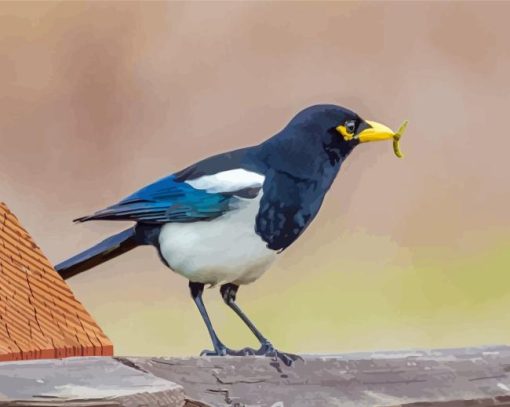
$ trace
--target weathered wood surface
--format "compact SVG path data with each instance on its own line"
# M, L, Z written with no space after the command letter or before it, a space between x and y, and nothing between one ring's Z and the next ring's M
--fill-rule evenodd
M312 406L383 406L388 407L407 406L412 407L510 406L510 346L423 351L363 353L322 356L307 356L290 368L268 358L258 357L228 358L75 358L62 360L0 363L0 405L17 406L169 406L289 407Z
M128 358L138 367L159 377L167 379L182 385L187 396L213 406L259 406L263 407L336 406L352 407L375 406L440 406L449 407L472 406L510 406L510 347L499 346L495 347L424 351L364 353L324 356L305 356L303 362L298 362L290 368L266 358Z
M77 358L0 363L0 406L55 406L62 405L68 407L91 406L97 407L124 406L155 406L182 407L185 403L183 388L176 384L149 374L108 357L84 357Z

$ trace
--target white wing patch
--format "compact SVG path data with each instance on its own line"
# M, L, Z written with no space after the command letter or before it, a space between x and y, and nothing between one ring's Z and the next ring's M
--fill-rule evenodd
M211 175L207 175L196 179L184 181L196 189L206 190L208 192L213 193L232 192L241 190L247 188L258 188L262 187L265 177L260 174L242 169L233 169L235 170L224 171Z

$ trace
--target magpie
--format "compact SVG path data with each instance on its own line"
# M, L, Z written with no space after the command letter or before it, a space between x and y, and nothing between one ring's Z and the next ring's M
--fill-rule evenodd
M120 221L134 221L134 226L115 235L57 265L56 269L64 280L142 245L154 245L161 260L167 267L189 280L190 293L205 323L213 345L213 350L203 351L202 355L264 355L278 358L289 365L299 357L276 350L271 343L252 323L237 304L236 295L239 287L253 282L260 278L278 256L304 232L316 216L326 195L346 158L359 143L393 139L398 134L382 124L365 120L351 110L332 104L310 106L298 113L282 130L260 144L212 156L144 187L116 204L74 221L81 222L97 220ZM245 348L237 351L227 348L215 332L202 299L205 285L212 286L220 285L220 292L225 303L238 315L260 342L260 349Z

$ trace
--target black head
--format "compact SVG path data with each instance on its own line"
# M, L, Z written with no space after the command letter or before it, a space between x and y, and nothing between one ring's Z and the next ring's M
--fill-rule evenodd
M316 172L328 165L338 167L342 162L357 145L364 142L389 139L393 138L394 132L387 127L376 122L366 121L353 111L337 105L325 104L310 106L298 113L287 125L283 130L261 145L264 158L273 167L285 167L285 171L295 173Z
M298 113L289 123L287 128L292 130L297 137L308 137L309 141L320 141L326 149L331 149L340 151L344 155L348 154L356 145L363 142L383 140L393 138L394 132L387 127L376 122L366 121L354 112L341 106L323 104L325 105L315 105L307 108Z
M364 122L355 112L339 106L333 105L314 105L303 110L296 115L288 124L285 130L289 130L298 138L303 138L303 142L308 143L318 143L323 145L326 150L338 150L342 155L346 155L359 143L359 139L355 137L358 127L364 127ZM345 137L340 132L341 128L345 135L353 135Z

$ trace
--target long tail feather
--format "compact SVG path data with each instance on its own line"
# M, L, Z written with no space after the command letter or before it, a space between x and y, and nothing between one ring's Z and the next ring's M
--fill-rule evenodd
M116 257L126 252L131 250L139 245L135 238L135 228L130 228L108 238L94 246L56 265L55 268L60 275L65 279L69 278L93 267Z

